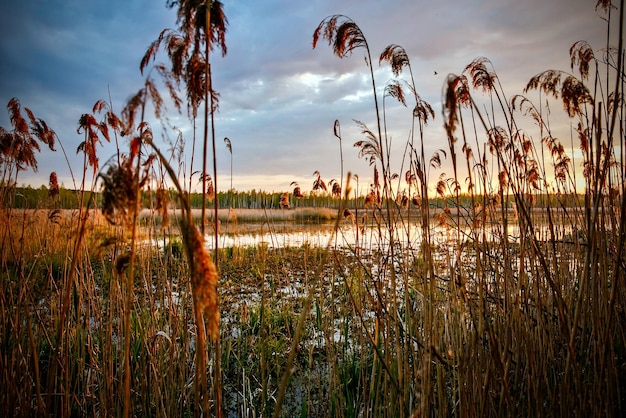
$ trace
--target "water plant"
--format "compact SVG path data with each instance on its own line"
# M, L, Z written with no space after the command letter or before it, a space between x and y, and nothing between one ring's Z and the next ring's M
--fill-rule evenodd
M281 199L288 191L215 193L215 200L230 208L214 214L225 236L237 228L271 238L254 246L212 247L202 232L207 193L191 193L192 170L183 165L184 139L180 134L170 156L161 150L143 117L133 126L130 109L140 110L159 83L150 77L119 119L102 100L80 119L83 178L69 191L51 176L48 189L17 188L17 173L34 167L38 132L53 132L34 117L22 118L18 101L10 103L13 129L2 129L2 206L2 250L0 257L0 415L13 416L52 415L245 416L565 416L573 411L586 416L618 416L625 404L626 351L624 273L626 201L623 105L623 40L600 51L581 41L572 44L570 70L547 70L531 77L523 92L509 95L490 60L481 56L445 79L440 117L446 133L441 146L428 147L435 111L417 92L418 77L404 48L392 43L380 54L379 65L390 65L394 78L381 90L375 83L370 52L362 30L349 18L339 15L324 19L314 32L314 42L326 39L341 58L363 48L372 80L377 128L356 122L363 135L352 150L369 162L374 176L365 197L353 192L354 174L325 183L316 170L312 193L303 193L297 183L289 184L297 209L280 210ZM200 88L187 91L192 120L208 89L203 83L209 56L184 49L206 34L200 23L208 9L197 2L169 2L170 6L185 6L179 30L162 32L156 50L163 41L172 63L168 88L183 80ZM282 245L281 234L287 227L301 231L314 222L329 230L322 244ZM390 147L390 99L398 100L410 123L405 145ZM623 1L617 15L609 2L598 2L598 11L606 17L607 33L623 33ZM104 164L98 160L98 144L115 136L118 153ZM557 106L571 125L571 140L556 128ZM333 127L343 168L342 136L338 120ZM32 151L15 154L7 146L21 140ZM341 189L339 198L321 186Z

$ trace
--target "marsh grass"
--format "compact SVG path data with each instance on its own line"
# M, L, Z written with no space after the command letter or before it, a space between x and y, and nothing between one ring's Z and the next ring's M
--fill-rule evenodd
M341 207L219 211L205 220L225 234L259 227L275 234L281 224L307 225L316 222L334 222L335 236L324 246L276 247L265 244L218 249L219 300L210 256L198 231L204 221L190 207L187 195L143 124L137 139L157 157L144 156L149 165L128 164L131 185L148 171L162 174L144 178L158 193L160 203L139 212L132 199L103 212L87 204L74 211L41 210L25 211L3 206L0 288L0 416L85 415L189 416L193 415L260 416L406 417L423 416L619 416L626 404L626 295L624 291L626 202L622 109L622 53L596 58L584 43L576 43L570 52L577 76L550 70L531 78L525 95L537 90L561 102L572 123L584 159L575 164L565 145L550 132L548 113L520 94L508 100L488 59L479 58L445 81L443 114L453 175L439 174L444 151L426 156L423 144L433 113L416 93L414 83L392 82L385 98L404 99L404 86L411 86L416 106L407 113L413 129L397 170L384 126L384 105L376 129L359 123L365 139L357 143L362 157L368 158L376 179L364 201L351 195L351 180L340 182L343 193ZM328 40L341 58L367 44L357 23L340 15L322 20L315 38ZM396 78L411 67L404 49L393 45L385 49L379 62L391 64ZM102 125L86 123L84 184L94 183L87 175ZM339 225L359 231L359 246L342 245ZM588 74L595 65L615 70L606 84ZM2 202L15 201L13 183L2 183ZM7 179L16 179L15 160L3 159ZM136 228L104 221L136 216ZM128 156L121 154L107 167L120 168ZM355 217L343 219L347 207L354 209ZM39 202L41 207L55 207L52 200ZM136 152L138 143L131 142L129 156ZM166 186L167 179L175 184L173 194ZM407 189L401 189L398 178L406 179ZM148 170L150 164L161 164L160 170ZM337 121L334 134L342 141ZM603 91L615 82L615 92Z
M562 379L569 346L559 319L557 302L547 282L537 261L526 264L522 277L504 264L498 242L469 240L456 263L448 248L434 248L432 253L445 254L432 267L439 279L433 284L424 273L431 268L419 249L407 248L394 264L399 278L396 290L387 279L389 262L387 248L359 254L317 247L279 248L258 247L221 249L220 299L224 406L227 416L262 416L273 412L300 316L304 313L305 322L291 367L292 373L281 408L283 415L326 416L399 416L404 410L420 408L422 396L432 397L427 408L437 415L508 414L557 415L547 396L578 403L579 396L600 396L592 395L590 383L570 383L574 389L565 390ZM131 330L132 396L135 414L165 416L192 414L196 400L194 390L196 338L187 260L174 246L161 250L146 247L138 251ZM122 276L116 271L114 246L91 252L81 263L68 328L72 406L77 414L121 411L120 396L123 363L122 324L119 314L123 308ZM4 378L20 383L8 387L3 403L6 412L26 416L49 398L44 389L37 394L37 381L46 382L55 337L49 320L57 311L66 248L60 247L57 254L33 259L22 276L6 268L3 275L3 325ZM555 272L564 300L574 303L586 246L576 241L556 242L559 264ZM591 357L580 355L569 379L593 372ZM579 320L586 327L594 326L589 311L599 309L590 304ZM504 276L511 273L513 288L505 292ZM397 404L399 387L405 387L404 404ZM307 292L313 293L309 310L303 311ZM580 340L575 350L589 351L589 345ZM553 251L550 241L539 244L544 252ZM511 244L511 251L523 254L523 247ZM392 318L391 299L399 298ZM588 398L588 410L600 408ZM401 350L396 352L394 340L400 340ZM90 227L88 237L102 226ZM596 387L606 396L603 382ZM431 308L431 326L425 326ZM614 396L619 400L619 385Z

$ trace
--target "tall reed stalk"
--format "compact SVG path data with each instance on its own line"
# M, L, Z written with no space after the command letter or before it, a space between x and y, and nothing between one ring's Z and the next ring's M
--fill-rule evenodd
M107 131L121 132L119 120L108 111L101 123L91 114L81 118L84 194L72 211L60 211L51 193L36 200L14 184L18 172L31 167L2 148L2 204L32 204L37 209L2 208L14 213L2 227L1 259L0 285L0 416L50 415L263 416L411 417L416 416L555 416L618 416L625 405L626 352L624 271L626 205L623 158L623 40L611 37L623 31L623 0L616 10L603 0L597 10L606 16L607 42L601 55L583 40L570 48L571 71L548 70L531 77L522 94L507 93L491 61L481 56L445 79L441 115L447 137L440 147L429 129L436 112L416 93L419 81L403 48L393 43L382 52L378 63L390 65L395 78L384 89L380 116L370 54L361 29L346 16L332 16L320 22L313 40L327 39L341 58L363 46L372 80L377 128L357 123L364 137L356 142L357 153L369 162L375 176L366 196L352 196L350 181L339 183L343 198L335 199L317 170L310 195L293 183L298 209L278 209L283 193L215 194L224 202L254 201L256 213L237 212L236 227L268 233L268 242L246 247L219 247L220 298L217 294L218 270L198 226L205 221L192 212L206 203L183 188L176 165L160 151L147 124L139 123L126 151L111 159L97 176L103 187L97 199L88 165L97 161L96 147ZM206 75L205 47L193 52L193 39L203 34L207 10L189 2L174 2L182 7L179 31L164 31L146 54L143 69L163 41L172 62L172 81L198 82ZM314 239L294 249L283 244L279 235L287 222L303 229L312 219L327 219L331 239L318 247ZM391 146L390 97L406 106L406 144ZM14 116L11 130L2 130L3 140L16 140L24 125ZM188 98L192 109L206 99L206 88L193 88ZM570 119L572 137L567 145L557 128ZM133 118L128 106L124 126ZM342 141L337 121L333 134ZM343 217L349 207L357 216ZM101 102L92 113L105 110ZM140 95L135 108L146 100Z

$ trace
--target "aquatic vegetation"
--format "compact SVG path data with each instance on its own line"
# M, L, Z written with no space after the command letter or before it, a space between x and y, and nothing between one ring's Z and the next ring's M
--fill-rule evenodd
M390 66L395 78L381 90L373 77L373 63L365 35L353 20L339 14L324 19L314 32L313 45L325 39L340 59L364 50L371 77L377 127L356 122L364 137L354 143L357 154L368 161L375 178L364 196L358 194L356 174L326 182L316 170L310 194L294 182L291 191L217 193L217 178L202 171L203 195L190 194L192 171L179 174L182 140L169 157L153 143L151 127L134 114L150 100L161 111L151 76L118 118L102 100L79 119L84 164L78 192L68 192L50 175L50 187L42 192L15 187L18 172L35 168L38 143L57 144L50 129L28 111L25 119L15 98L8 106L13 128L2 130L0 208L2 238L0 260L0 414L8 416L54 415L223 416L563 416L575 411L584 416L616 416L626 404L625 261L626 177L623 111L623 48L606 48L601 57L585 42L576 42L570 51L572 74L551 69L531 77L524 92L509 97L489 59L479 57L445 80L441 118L448 137L437 151L427 156L425 147L436 112L417 92L407 51L394 43L383 50L378 64ZM193 2L170 2L181 9L179 31L164 31L142 60L143 71L163 44L173 68L156 67L169 89L184 81L193 120L202 101L214 93L206 74L211 41L224 46L225 16L207 17L222 9L195 8ZM392 158L387 131L387 100L399 100L412 126L401 159ZM574 162L574 141L568 145L552 131L545 98L558 103L571 122L582 160ZM118 136L130 138L113 159L100 165L97 146ZM242 237L248 234L264 237L252 245L224 245L226 237ZM293 246L283 237L294 230L313 238ZM210 178L214 183L214 215L206 214ZM333 126L343 170L342 136L338 119ZM452 174L442 173L444 159L451 163ZM206 18L216 26L206 34ZM540 107L531 97L540 93ZM208 50L188 50L203 44ZM611 4L599 2L601 12Z

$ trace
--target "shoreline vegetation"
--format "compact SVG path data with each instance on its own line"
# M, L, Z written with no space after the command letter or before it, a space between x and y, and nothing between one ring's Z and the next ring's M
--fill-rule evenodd
M216 193L214 110L219 99L211 83L211 52L225 52L226 18L221 1L193 2L183 0L167 2L178 14L177 30L165 29L149 47L140 65L147 81L117 116L111 103L100 100L78 120L83 166L73 168L74 193L60 187L55 172L44 189L17 188L20 172L37 168L36 153L41 144L54 148L62 143L51 128L13 98L8 105L12 127L0 132L0 416L309 417L509 417L621 416L626 407L626 132L624 90L624 0L616 11L609 1L598 1L595 12L604 14L608 34L620 33L597 51L581 40L570 48L571 72L548 70L531 77L523 93L508 97L489 59L480 56L444 82L441 114L447 138L430 156L425 146L436 111L418 95L408 54L400 45L388 45L379 56L379 65L389 65L395 78L383 88L377 84L367 37L350 17L334 14L323 19L313 33L313 48L327 41L336 57L347 60L357 50L364 54L376 118L371 127L357 121L363 137L353 145L368 163L374 180L364 196L354 194L356 175L344 169L340 121L332 126L341 159L341 179L324 182L318 170L310 194L293 182L291 193ZM187 168L178 148L168 157L154 144L151 127L144 120L146 105L162 118L160 90L167 91L178 105L188 100L190 120L204 135L193 138L193 150L203 149L202 158ZM270 246L264 241L252 246L220 246L220 233L246 225L278 234L270 225L288 223L299 229L318 222L331 226L326 245ZM412 128L399 156L388 135L385 98L401 101ZM563 142L551 129L555 102L571 120L570 141ZM103 141L115 142L119 152L101 168L97 151ZM154 58L166 54L172 65L156 64L159 84L149 74ZM358 246L340 245L344 228L351 228ZM453 174L441 173L442 159L450 161ZM540 91L541 105L535 106L527 95ZM213 174L209 174L209 145L213 145ZM202 193L188 194L192 184L201 184Z
M516 348L517 342L510 340L508 384L516 399L541 400L552 383L540 380L529 387L517 387L516 378L526 382L530 359L541 350L569 350L567 340L547 342L546 338L563 337L554 300L535 256L524 264L531 272L521 273L520 264L528 243L509 244L509 264L502 259L507 243L481 239L482 226L475 226L463 245L456 239L431 244L431 262L426 261L423 248L405 242L395 249L399 278L393 283L376 271L387 262L389 247L370 245L361 252L311 246L270 248L265 246L220 248L220 337L226 347L222 357L225 416L253 416L252 411L275 410L275 395L286 367L294 368L294 377L289 384L282 409L288 415L295 414L333 416L347 410L365 408L355 396L367 396L371 383L377 354L384 363L392 361L389 337L399 338L411 324L399 322L400 330L384 330L378 305L398 298L399 321L421 321L429 309L425 302L434 303L434 323L443 339L426 348L422 325L407 335L409 344L398 349L405 367L419 367L412 355L429 353L433 365L443 367L441 379L476 378L486 379L484 367L506 367L492 363L502 354L493 348L515 325L519 338L534 345ZM128 267L128 230L110 224L99 209L91 209L85 219L79 210L12 209L2 244L3 307L5 344L29 347L28 361L6 369L4 377L36 388L35 380L48 381L54 339L48 325L59 309L59 286L66 280L76 233L85 225L85 249L79 256L79 280L73 287L72 343L68 355L74 365L73 411L103 411L103 402L109 402L108 411L120 410L116 398L110 397L120 381L119 361L107 354L122 351L120 325L115 315ZM136 390L134 411L142 415L151 409L157 415L190 413L196 400L187 383L194 374L192 366L195 336L188 331L193 321L190 283L185 279L189 266L184 257L178 214L170 210L169 223L163 226L154 211L141 209L138 238L150 236L169 240L165 247L138 247L134 315L132 360ZM247 233L279 224L298 229L320 222L335 229L341 224L354 225L350 219L337 218L337 210L328 208L267 209L237 209L235 219L227 208L219 211L225 230L233 225L238 233ZM584 241L574 240L567 243L549 240L536 249L560 258L552 276L568 303L574 303L589 236L583 233ZM33 395L8 391L1 404L18 415L30 414ZM441 210L433 212L429 229L441 228L438 218L470 220L468 212ZM476 385L458 388L472 412L482 408L471 400L485 389ZM583 207L554 210L552 222L570 222ZM531 208L534 227L550 224L545 208ZM307 318L292 364L288 364L300 317ZM615 233L609 228L600 242L607 246L609 258L616 249ZM366 222L370 231L379 230L388 223L371 215ZM502 213L487 217L497 230L503 232ZM546 358L554 379L565 370ZM553 416L554 407L532 408L541 415ZM511 406L511 416L531 406ZM427 280L425 266L433 270L436 280ZM616 376L624 376L623 366L614 364ZM200 210L191 210L195 223L199 224ZM403 217L396 227L406 226L409 220ZM452 413L461 406L448 405L447 412ZM503 388L501 379L488 386ZM456 227L448 225L446 229L455 236ZM598 382L597 390L605 391L605 384ZM302 305L312 295L310 308ZM614 395L619 398L622 389L618 386ZM510 226L516 221L507 213ZM328 413L327 397L333 402ZM419 216L410 223L421 223Z
M357 211L346 213L337 209L324 207L298 207L296 208L268 209L240 209L227 208L218 210L219 233L233 233L258 232L274 224L289 225L295 230L307 225L325 225L330 228L334 227L336 221L340 221L339 225L357 224L355 213L359 215L361 224L372 218L377 210L363 208ZM15 230L24 229L23 235L29 235L33 224L49 222L58 225L68 225L78 222L79 209L40 209L12 209L10 225ZM165 225L162 216L153 209L144 208L137 211L141 235L145 236L149 234L151 229L169 228L169 233L180 234L179 224L182 213L180 209L169 209ZM457 217L468 212L468 208L447 208L434 206L429 209L430 223L435 227L446 217ZM415 225L421 223L422 215L419 210L398 207L396 214L405 222ZM89 217L86 221L91 228L108 228L109 224L100 209L89 210ZM544 222L548 221L547 212L549 208L535 207L530 210L539 223L542 218ZM519 216L513 208L504 212L509 222L516 224ZM201 209L191 209L190 213L195 224L201 225ZM212 212L206 220L212 231L214 223ZM8 223L8 218L2 219Z

